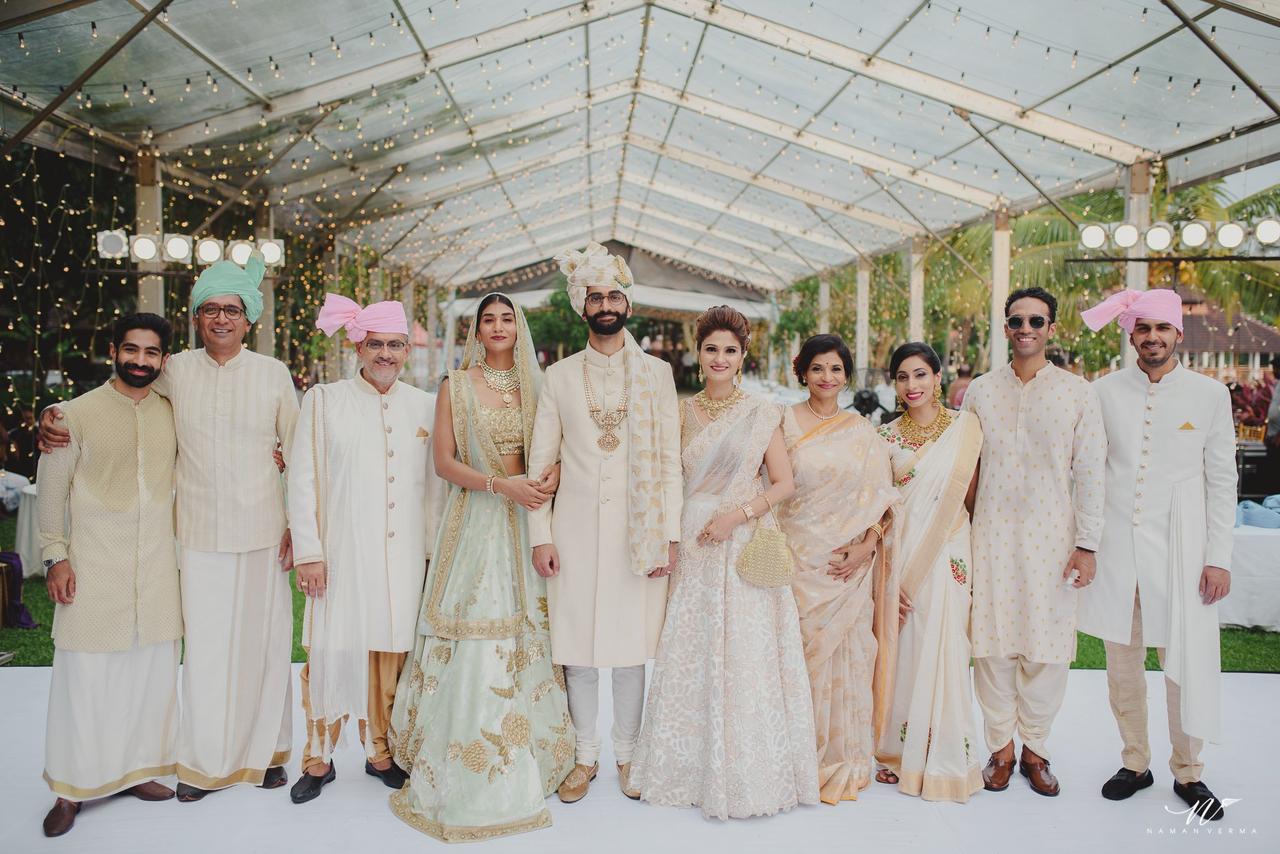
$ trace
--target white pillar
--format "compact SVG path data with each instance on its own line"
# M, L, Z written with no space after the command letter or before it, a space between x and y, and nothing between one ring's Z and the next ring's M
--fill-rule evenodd
M869 293L871 266L868 259L862 258L858 263L856 278L855 358L855 384L857 388L870 387L868 375L869 363Z
M436 351L438 344L438 334L437 329L439 321L438 290L436 283L432 280L428 283L426 291L427 307L427 321L426 325L427 339L426 373L426 387L430 389L436 388L438 377Z
M992 240L992 269L990 329L989 334L989 370L994 370L1008 364L1008 343L1004 335L1004 308L1010 289L1011 228L1007 208L999 208L994 215L994 226Z
M831 271L828 269L819 274L818 291L818 313L817 330L819 334L830 333L830 304L831 300L830 285Z
M274 358L276 353L276 327L274 297L274 288L276 277L273 271L278 268L268 267L260 287L263 298L263 310L258 322L255 340L255 351ZM254 221L254 236L259 244L274 237L274 208L265 203L257 209Z
M323 382L333 382L342 379L340 353L340 334L332 337L326 350L323 368ZM335 239L334 244L330 253L329 274L330 279L326 291L340 292L339 288L341 264L341 254L340 243Z
M163 239L163 195L158 161L148 153L140 153L137 160L135 208L136 218L135 223L136 235L155 235L159 241ZM138 311L165 315L165 291L164 278L159 275L142 275L138 281ZM164 262L158 257L154 261L137 263L138 271L146 273L160 273L164 268Z
M1151 196L1153 181L1149 163L1141 162L1129 167L1128 191L1125 198L1125 221L1136 225L1141 236L1138 242L1126 251L1126 256L1132 258L1146 255L1145 232L1151 224ZM1148 289L1149 264L1140 262L1125 263L1125 288L1143 291ZM1128 341L1128 335L1121 331L1121 345L1122 365L1129 366L1136 363L1136 353Z
M793 334L790 339L789 346L789 352L784 355L784 361L789 362L798 353L800 345L799 335ZM790 308L794 310L799 308L800 304L800 294L792 288L790 295ZM794 375L794 371L786 371L786 387L793 388L797 386L797 381Z
M912 238L907 255L909 274L909 324L908 337L910 341L924 341L924 254L925 244L923 238Z
M443 352L444 364L441 368L441 374L453 369L455 343L457 328L457 320L453 308L457 298L456 287L450 287L446 304L446 313Z

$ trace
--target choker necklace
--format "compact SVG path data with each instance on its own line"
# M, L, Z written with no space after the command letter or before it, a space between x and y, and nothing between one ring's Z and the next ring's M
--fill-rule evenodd
M514 398L513 393L519 390L520 384L517 365L513 365L510 369L500 370L491 368L483 358L479 362L486 385L500 397L504 406L510 408L512 407Z
M712 421L716 420L742 400L745 396L741 390L735 386L728 396L722 399L713 399L709 397L704 389L695 394L695 398L704 412Z
M805 402L811 413L821 421L826 421L834 418L840 414L840 409L838 405L835 412L830 415L822 415L814 409L811 403L811 398L806 398Z
M953 421L953 416L945 407L940 405L938 414L927 427L922 427L906 412L899 421L899 432L905 442L918 448L938 438L950 425Z

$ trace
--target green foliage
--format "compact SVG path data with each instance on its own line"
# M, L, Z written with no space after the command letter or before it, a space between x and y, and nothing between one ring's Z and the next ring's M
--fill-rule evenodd
M567 293L563 288L555 287L551 295L548 306L528 313L527 318L533 338L540 348L554 350L561 344L565 353L570 353L585 348L589 329L581 316L574 312Z

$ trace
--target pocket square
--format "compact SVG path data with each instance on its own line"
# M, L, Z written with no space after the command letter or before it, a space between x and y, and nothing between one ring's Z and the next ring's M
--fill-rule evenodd
M1192 431L1196 429L1194 425L1190 422L1186 422L1178 429L1181 431Z

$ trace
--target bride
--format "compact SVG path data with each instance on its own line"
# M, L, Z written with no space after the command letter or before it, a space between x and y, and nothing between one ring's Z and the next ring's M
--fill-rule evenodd
M444 842L478 841L548 826L552 822L544 803L573 767L574 739L562 672L551 663L545 583L534 571L529 555L526 513L550 499L558 483L558 468L550 468L535 482L523 473L541 377L524 313L503 294L492 293L481 299L460 370L451 372L439 391L433 437L436 470L451 486L426 583L414 653L399 682L390 728L396 760L409 774L408 784L391 796L391 809L406 823Z
M682 463L685 495L681 524L681 541L640 739L633 762L631 782L645 800L655 804L700 807L705 815L722 819L771 814L819 799L814 723L804 653L794 596L789 585L755 586L738 575L737 561L757 525L776 530L771 509L794 493L792 470L780 427L781 409L764 399L746 396L735 386L751 331L744 315L725 305L703 312L696 326L699 365L707 378L704 390L682 404ZM761 480L762 465L768 474L768 488Z

